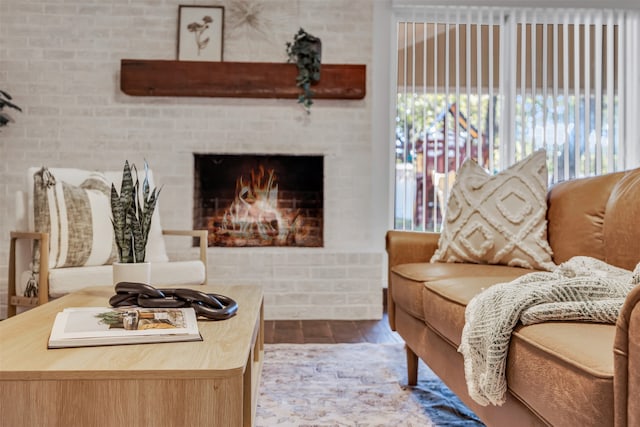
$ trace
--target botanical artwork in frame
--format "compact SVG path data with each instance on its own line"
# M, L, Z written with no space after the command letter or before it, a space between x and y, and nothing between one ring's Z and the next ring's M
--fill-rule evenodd
M194 6L180 5L179 9L178 32L178 60L189 61L222 61L223 55L224 6Z

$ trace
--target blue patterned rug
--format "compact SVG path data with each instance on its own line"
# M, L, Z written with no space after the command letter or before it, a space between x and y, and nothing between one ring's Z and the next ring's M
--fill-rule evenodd
M402 426L406 427L443 426L484 426L477 417L421 362L418 385L414 387L407 387L405 352L402 344L381 344L360 343L356 344L265 344L265 355L256 418L256 427L353 427Z

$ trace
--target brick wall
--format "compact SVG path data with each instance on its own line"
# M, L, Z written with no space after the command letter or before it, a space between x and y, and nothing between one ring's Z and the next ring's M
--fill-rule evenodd
M43 165L101 170L120 170L125 159L141 164L145 157L154 171L156 182L164 186L160 200L160 214L164 228L192 228L193 153L227 153L320 154L325 156L325 248L209 248L209 281L223 283L261 283L265 289L265 315L270 319L319 318L349 319L380 318L383 277L383 251L371 249L381 237L371 232L372 180L371 83L373 2L369 0L286 0L252 1L259 13L259 29L238 22L234 0L213 2L225 6L224 60L285 62L285 44L301 26L323 40L323 63L367 63L369 95L362 101L317 101L308 117L293 100L259 99L173 98L130 97L119 91L119 66L121 58L148 59L176 59L177 17L180 0L74 0L62 2L51 0L4 0L0 5L0 88L12 94L25 113L15 114L17 121L0 131L0 316L4 317L8 258L8 232L14 227L14 192L23 188L27 167ZM182 257L195 254L188 242L168 240L170 255Z

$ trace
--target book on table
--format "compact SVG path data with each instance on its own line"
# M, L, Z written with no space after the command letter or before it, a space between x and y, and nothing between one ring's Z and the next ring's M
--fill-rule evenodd
M75 307L65 309L57 314L52 329L48 343L48 349L56 348L113 345L151 343L187 341L203 341L197 326L197 317L193 308L144 308L134 307L120 308L98 307Z

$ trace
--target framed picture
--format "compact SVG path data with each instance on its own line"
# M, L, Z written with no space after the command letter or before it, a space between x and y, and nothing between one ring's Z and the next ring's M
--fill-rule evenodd
M178 60L191 61L222 61L223 55L223 39L224 7L220 6L195 6L179 5L178 33Z

